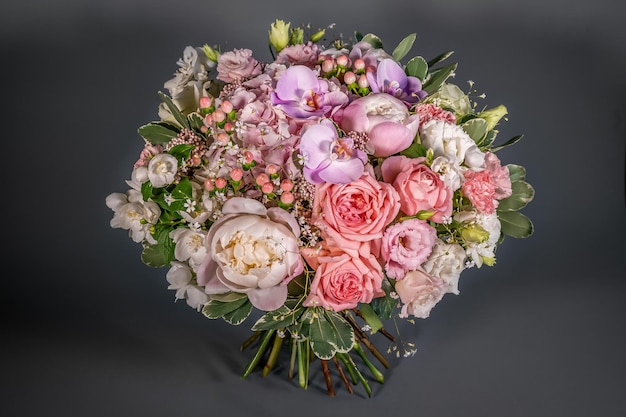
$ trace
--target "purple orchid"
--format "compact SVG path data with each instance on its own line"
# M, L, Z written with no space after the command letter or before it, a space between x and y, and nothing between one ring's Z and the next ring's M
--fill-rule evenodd
M367 156L364 152L353 147L353 140L349 138L339 138L333 122L328 119L323 119L320 123L309 127L301 137L300 150L304 158L305 163L303 173L307 181L316 184L324 182L339 184L349 183L360 178L364 170L364 165L367 161Z
M422 90L422 85L420 80L416 77L407 75L399 64L392 59L384 59L379 62L375 73L368 72L366 76L373 93L383 92L391 95L409 104L413 104L428 96L426 92Z
M344 93L338 90L334 91L330 91L329 86L329 81L325 79L320 79L312 69L302 65L293 65L285 70L279 79L275 88L270 97L272 105L281 107L286 114L294 118L307 119L331 114L337 109L348 102L348 96Z

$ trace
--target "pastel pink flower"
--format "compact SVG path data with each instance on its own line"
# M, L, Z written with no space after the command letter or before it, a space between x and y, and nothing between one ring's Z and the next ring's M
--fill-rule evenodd
M261 74L262 70L260 63L252 57L252 51L249 49L235 49L232 51L223 53L219 55L217 62L217 74L216 78L225 82L232 82L252 76Z
M393 220L399 212L400 207L398 194L390 184L377 181L367 169L358 180L345 184L323 183L316 188L313 208L312 221L320 228L325 239L331 240L331 245L346 248L355 248L362 242L377 240L379 244L384 230ZM374 250L377 256L376 246Z
M310 68L314 68L318 64L320 49L318 45L310 41L305 44L290 45L281 50L277 57L275 62L281 64L300 65L304 65Z
M354 308L360 303L369 303L375 298L383 296L382 285L383 275L381 266L375 257L370 252L369 244L363 244L361 250L346 252L338 248L333 248L322 251L316 258L316 272L312 282L310 292L303 304L307 307L319 306L339 312L348 309Z
M337 112L333 118L345 132L353 131L368 134L368 147L372 148L372 154L377 157L385 157L399 152L407 148L413 143L419 127L419 115L410 115L406 105L400 100L386 93L374 93L354 100L347 106Z
M464 173L465 180L461 187L462 192L476 208L480 212L484 214L490 214L494 212L497 206L495 187L489 172L485 170L477 172L469 170Z
M400 197L401 210L407 215L412 216L421 211L433 211L433 215L428 219L440 224L444 217L448 217L452 214L453 192L444 182L440 176L426 165L425 157L415 158L410 158L403 156L393 156L385 159L381 167L382 175L384 181L393 185Z
M447 285L439 278L430 275L421 270L416 270L408 272L402 280L396 282L395 289L403 305L399 314L399 318L406 318L412 316L419 318L425 318L429 317L430 312L435 305L441 300L447 291Z
M437 239L437 231L425 221L417 219L410 219L395 224L387 228L382 238L381 253L382 260L386 261L385 270L388 277L400 280L404 278L405 274L410 270L418 269L428 258Z
M441 120L452 124L456 124L456 118L454 114L449 111L442 109L442 108L431 103L418 103L415 109L415 113L419 115L420 126L427 122L431 120Z
M490 174L491 179L495 187L495 199L500 200L509 197L512 193L510 174L507 167L502 167L499 159L493 152L487 152L485 155L485 161L486 169Z

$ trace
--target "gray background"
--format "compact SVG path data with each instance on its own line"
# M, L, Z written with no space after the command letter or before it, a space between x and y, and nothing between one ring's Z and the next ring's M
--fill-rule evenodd
M4 268L1 294L2 320L0 413L4 416L57 416L358 415L405 414L431 416L626 416L626 302L625 186L624 181L626 93L625 2L616 0L570 2L563 0L504 2L495 0L383 1L346 2L146 0L32 1L3 3L0 7L1 115ZM473 79L489 105L506 104L510 120L500 126L502 139L524 133L521 143L498 154L504 162L525 165L537 195L523 212L533 219L537 232L527 240L507 239L498 251L498 265L464 272L458 296L448 295L426 320L400 327L404 338L417 344L419 351L413 358L392 361L385 385L372 384L375 395L369 400L359 385L351 397L338 383L336 398L328 398L317 367L312 368L314 380L306 393L286 378L284 366L264 379L257 372L244 381L239 377L252 352L238 352L251 322L235 327L202 317L166 289L165 269L155 270L140 263L140 249L124 231L108 227L113 213L103 204L108 193L125 191L131 167L142 145L135 128L156 119L157 92L176 69L175 63L186 45L220 44L223 50L251 48L259 59L269 60L266 32L274 18L321 27L333 22L347 36L355 30L377 33L389 49L412 31L419 35L412 53L431 58L443 51L454 50L459 86Z

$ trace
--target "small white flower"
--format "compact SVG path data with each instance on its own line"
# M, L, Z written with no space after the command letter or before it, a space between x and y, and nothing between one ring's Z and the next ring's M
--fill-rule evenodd
M194 271L203 261L207 254L204 242L207 232L200 230L197 231L187 228L182 227L170 232L170 237L174 240L176 247L175 245L174 255L177 260L183 262L187 260Z
M154 245L156 241L149 232L152 225L156 224L161 214L161 211L158 205L152 201L143 201L143 197L139 191L132 189L125 194L119 193L110 194L106 199L106 205L114 211L114 216L110 223L111 227L116 228L121 228L129 231L131 239L135 242L140 242L145 240Z
M166 275L166 278L169 283L168 289L176 290L176 300L185 299L189 306L199 311L209 300L208 296L201 287L192 284L193 275L188 265L184 263L173 261L170 269Z
M153 186L157 188L160 188L170 184L174 181L176 173L178 169L178 164L175 157L167 153L163 153L155 156L151 159L148 165L148 177Z

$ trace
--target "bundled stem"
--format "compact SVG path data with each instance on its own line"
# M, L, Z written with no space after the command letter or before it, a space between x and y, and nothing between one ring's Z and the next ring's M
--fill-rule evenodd
M263 369L262 373L264 377L268 375L271 370L275 365L279 356L280 351L284 342L284 338L276 335L274 339L274 342L267 362Z
M321 359L321 363L324 376L329 396L333 397L336 395L335 394L330 373L327 362L329 361L327 360Z
M381 353L369 340L367 336L361 329L355 321L353 317L348 314L345 317L352 326L358 339L368 348L385 368L389 368L390 367L389 363L385 357Z
M241 378L246 378L256 367L265 353L271 340L274 335L275 331L274 329L270 330L267 330L256 353L251 361L246 368Z
M343 369L336 356L335 355L332 359L335 365L346 388L350 394L353 394L353 390L352 386L348 380Z

